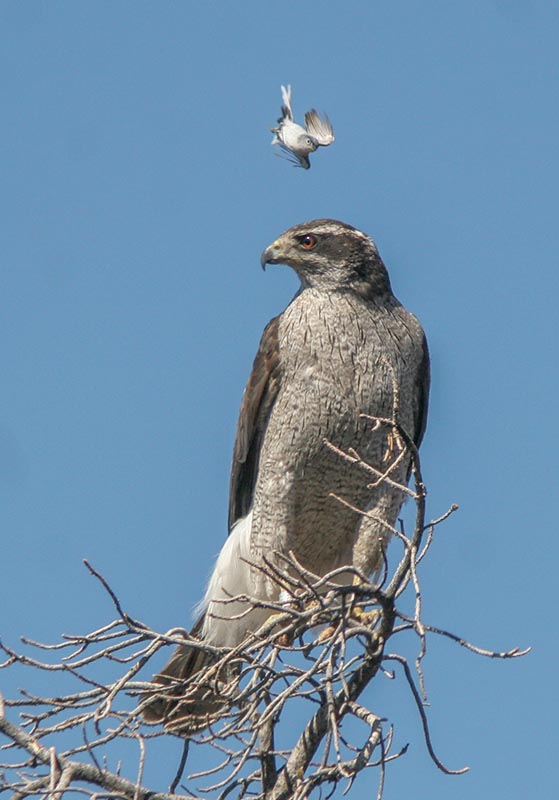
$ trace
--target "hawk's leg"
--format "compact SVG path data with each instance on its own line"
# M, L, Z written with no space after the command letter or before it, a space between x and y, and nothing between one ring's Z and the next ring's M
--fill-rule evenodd
M369 611L365 611L362 606L355 604L351 611L350 617L366 627L373 628L380 616L380 611L377 609L373 609ZM351 584L358 587L362 586L362 582L358 575L355 575Z
M348 616L349 621L355 621L361 626L367 627L372 630L380 618L381 614L380 609L373 609L366 611L361 605L357 604L353 600L353 605ZM319 643L326 641L333 636L338 626L331 622L319 635L317 641ZM358 576L354 576L352 583L353 586L361 586L362 582Z
M304 613L319 607L319 603L315 600L312 600L301 603L301 601L297 602L296 598L292 598L291 600L283 602L287 610L292 609L292 610ZM275 641L278 646L284 648L291 646L295 637L295 633L292 626L290 630L285 631L275 636ZM276 612L269 617L267 624L277 622L279 626L285 627L284 613L280 612ZM313 627L312 617L308 627Z

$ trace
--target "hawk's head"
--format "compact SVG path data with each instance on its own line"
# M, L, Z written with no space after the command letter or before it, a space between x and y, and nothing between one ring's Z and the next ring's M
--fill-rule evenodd
M292 227L275 240L262 254L261 261L263 268L268 263L280 263L288 265L296 271L304 286L329 290L350 290L369 298L392 293L387 272L372 239L364 233L345 223L330 219L320 219Z

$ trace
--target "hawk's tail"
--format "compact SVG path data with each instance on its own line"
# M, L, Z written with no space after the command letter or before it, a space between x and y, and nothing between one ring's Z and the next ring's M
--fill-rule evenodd
M212 655L186 643L178 647L162 670L153 677L153 683L161 685L161 690L154 690L142 709L144 720L151 723L163 723L165 727L177 733L199 730L207 725L215 715L223 709L224 703L219 697L215 676L204 683L204 671L216 660ZM199 637L204 621L204 614L198 620L191 633L193 637Z

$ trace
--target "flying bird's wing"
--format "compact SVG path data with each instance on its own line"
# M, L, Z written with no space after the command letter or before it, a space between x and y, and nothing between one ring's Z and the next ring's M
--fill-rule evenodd
M278 145L287 160L295 166L305 169L309 169L311 165L308 153L300 149L296 150L280 140L273 142ZM281 156L282 154L276 152L276 155Z
M313 108L305 114L305 123L307 132L316 139L319 145L323 146L327 146L334 142L335 139L332 125L327 115L321 115Z
M279 317L275 317L265 328L253 366L252 371L243 396L234 447L230 486L229 519L229 532L237 520L245 516L250 511L258 472L259 456L269 417L280 388L281 376L278 335Z

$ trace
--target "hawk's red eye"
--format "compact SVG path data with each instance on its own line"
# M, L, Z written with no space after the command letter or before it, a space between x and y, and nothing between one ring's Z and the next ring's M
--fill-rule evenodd
M309 250L314 248L317 242L316 237L311 234L309 234L302 237L300 241L301 244L304 249Z

